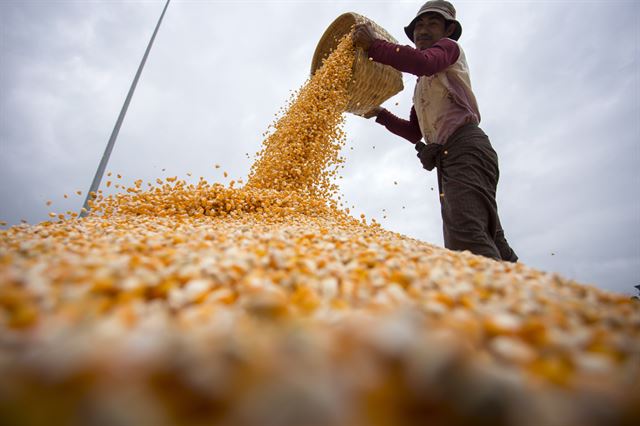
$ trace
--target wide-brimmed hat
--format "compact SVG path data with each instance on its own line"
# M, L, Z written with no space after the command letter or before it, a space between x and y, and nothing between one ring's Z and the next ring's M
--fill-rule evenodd
M455 40L458 40L462 32L462 26L456 19L456 10L452 4L443 0L433 0L425 3L419 10L415 17L408 26L404 28L405 32L411 41L414 42L414 38L413 34L415 25L418 18L425 13L434 12L439 14L444 17L445 20L453 23L456 27L453 33L450 37Z

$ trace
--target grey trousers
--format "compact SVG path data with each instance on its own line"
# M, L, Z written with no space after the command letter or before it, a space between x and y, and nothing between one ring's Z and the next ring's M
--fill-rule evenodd
M445 248L454 250L468 250L473 253L495 259L516 262L518 258L506 239L499 219L496 198L496 192L499 175L498 158L487 136L477 125L469 124L460 128L442 145L429 144L418 155L427 169L425 162L431 162L431 168L437 167L438 179Z

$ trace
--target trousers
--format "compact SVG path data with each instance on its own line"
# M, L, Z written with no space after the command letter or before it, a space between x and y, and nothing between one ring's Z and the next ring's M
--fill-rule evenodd
M437 169L444 240L445 248L458 251L467 250L473 253L498 260L516 262L518 257L507 241L499 219L496 197L496 193L499 176L498 156L492 147L488 137L476 124L467 124L456 130L443 145L433 143L416 145L418 156L425 169L430 170Z

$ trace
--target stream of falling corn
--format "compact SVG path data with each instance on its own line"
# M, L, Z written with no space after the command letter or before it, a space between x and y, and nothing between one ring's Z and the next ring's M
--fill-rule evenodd
M347 101L354 51L347 36L308 83L294 96L267 136L246 182L188 184L177 178L159 179L151 189L142 189L142 181L112 196L94 195L92 213L85 219L52 213L52 221L11 227L0 234L0 423L26 425L199 425L210 424L259 426L330 425L599 425L632 424L640 418L640 309L637 302L519 264L500 262L466 253L449 251L355 219L335 201L337 175L345 136L341 126Z

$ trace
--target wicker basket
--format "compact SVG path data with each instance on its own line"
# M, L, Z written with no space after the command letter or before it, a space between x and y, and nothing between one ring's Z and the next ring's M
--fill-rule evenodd
M402 76L400 72L389 66L369 60L365 52L361 49L357 49L356 58L353 65L353 81L349 87L350 99L346 110L357 115L361 115L380 105L385 101L403 89ZM316 48L311 65L311 76L322 66L324 60L337 45L342 36L351 31L352 25L360 23L370 23L377 37L394 43L398 43L388 32L371 20L361 15L350 12L341 15L331 23L322 36Z

